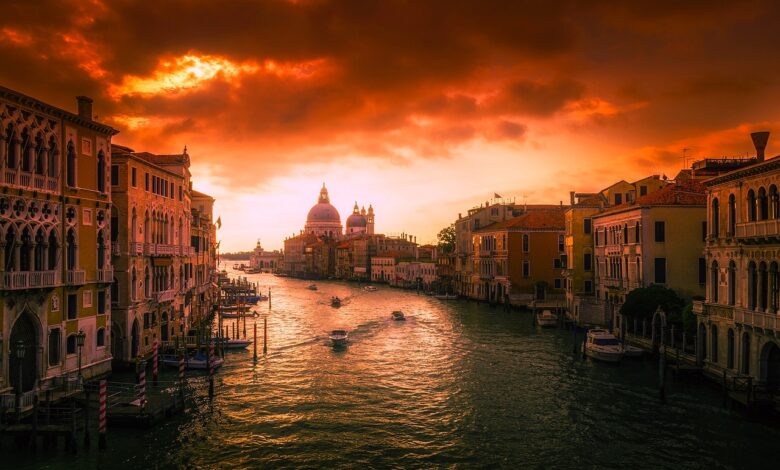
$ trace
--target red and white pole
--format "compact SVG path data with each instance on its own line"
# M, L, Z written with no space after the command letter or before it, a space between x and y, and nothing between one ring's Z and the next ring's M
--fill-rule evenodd
M146 361L142 360L140 363L141 367L139 371L139 389L138 396L142 413L145 410L146 400L146 378L145 373Z
M107 380L104 379L99 381L99 440L98 445L100 450L105 450L107 446L106 440L107 408Z
M158 381L158 343L155 338L153 345L153 366L152 370L153 374L153 384L157 387Z

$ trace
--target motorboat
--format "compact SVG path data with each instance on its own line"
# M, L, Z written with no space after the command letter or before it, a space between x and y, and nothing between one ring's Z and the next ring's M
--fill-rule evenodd
M455 300L459 297L455 294L438 294L440 295L435 295L434 297L440 300Z
M257 311L249 311L245 310L241 312L234 311L230 312L224 312L224 311L220 314L222 318L229 318L227 319L235 318L250 317L254 317L258 316Z
M311 284L306 288L313 291L316 291L317 289L317 288L316 284Z
M367 286L363 288L364 291L369 292L376 292L376 287L372 286Z
M209 365L208 356L203 353L199 353L194 356L185 357L185 367L190 370L209 370ZM161 355L159 360L162 365L173 367L179 367L179 356L175 355ZM212 364L215 369L221 367L225 363L223 359L217 356L212 356Z
M332 297L331 300L331 306L334 307L340 307L342 304L342 302L340 298L338 297Z
M392 314L392 319L396 321L402 321L406 320L404 313L401 311L393 311Z
M537 324L542 327L555 327L558 323L558 316L549 310L544 310L536 314Z
M630 357L634 358L643 356L645 351L638 347L626 344L623 344L623 352L625 357Z
M587 332L585 347L585 354L593 359L606 362L620 362L624 355L624 350L618 339L608 331L604 329L594 329Z
M331 331L329 335L330 340L332 341L332 345L335 347L341 346L345 346L348 338L348 334L346 330L342 329L336 329Z

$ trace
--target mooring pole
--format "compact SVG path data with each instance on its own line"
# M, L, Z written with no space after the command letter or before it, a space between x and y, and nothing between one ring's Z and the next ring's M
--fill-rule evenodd
M158 385L158 342L155 338L153 345L153 362L152 366L153 378L153 385L156 386Z
M587 326L584 330L584 333L582 345L582 358L585 359L586 357L587 337L587 330L588 332Z
M254 349L253 359L256 364L257 360L257 323L255 320L254 327L254 332L253 351Z
M263 354L266 355L267 353L267 317L268 316L264 317L264 335Z
M271 310L271 289L269 286L268 291L269 310Z
M84 445L85 449L89 449L90 445L89 420L89 390L85 386L84 390L85 396L84 419Z
M106 432L106 427L107 421L106 417L107 405L106 401L107 399L107 381L103 378L99 383L99 425L98 429L99 435L98 447L101 451L107 449Z
M208 359L209 375L209 399L213 401L214 391L214 362L213 358L214 354L214 346L212 342L209 342L209 355Z
M577 350L577 346L576 329L576 322L572 321L572 343L573 347L572 352L575 357L576 357Z
M659 349L659 397L662 402L666 401L665 390L665 378L666 365L665 350L665 346L662 342Z

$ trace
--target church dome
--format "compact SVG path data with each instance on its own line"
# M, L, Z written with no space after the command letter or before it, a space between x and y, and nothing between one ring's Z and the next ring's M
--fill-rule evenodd
M365 228L367 225L367 220L365 216L361 214L356 203L354 207L353 212L347 219L346 224L347 228Z
M336 208L330 204L327 190L324 185L321 190L319 199L317 204L312 207L309 212L307 218L307 223L316 222L333 222L340 225L340 216Z

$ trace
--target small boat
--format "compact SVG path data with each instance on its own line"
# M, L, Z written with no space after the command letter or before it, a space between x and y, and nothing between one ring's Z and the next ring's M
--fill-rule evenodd
M558 322L558 316L553 313L549 310L544 310L541 312L536 314L537 318L537 324L542 327L555 327Z
M638 347L626 344L623 344L623 353L625 357L630 357L634 358L638 357L642 357L644 353L644 350Z
M221 315L222 318L241 318L245 316L248 317L256 317L258 316L257 312L253 311L249 311L237 312L233 311L235 312L222 312Z
M438 294L440 295L435 295L434 297L440 300L455 300L459 297L455 294Z
M331 330L331 332L329 335L330 340L332 341L332 345L335 347L341 346L345 346L348 338L348 334L346 330L342 329Z
M620 362L624 355L624 350L618 339L608 331L604 329L594 329L588 331L585 346L585 354L593 359L606 362Z
M187 369L194 370L209 370L208 358L206 354L202 353L199 353L194 356L186 357L185 360L185 365ZM179 367L179 357L175 355L161 355L159 360L162 365L174 367ZM223 359L217 356L212 356L212 362L214 369L221 367L225 363Z
M396 321L402 321L406 320L404 313L401 311L393 311L392 314L392 319Z
M366 291L371 292L377 291L377 289L375 286L369 285L362 288Z
M317 289L317 288L316 284L311 284L306 288L313 291L316 291Z
M340 298L338 297L332 297L331 300L331 306L336 308L341 306L342 302Z

